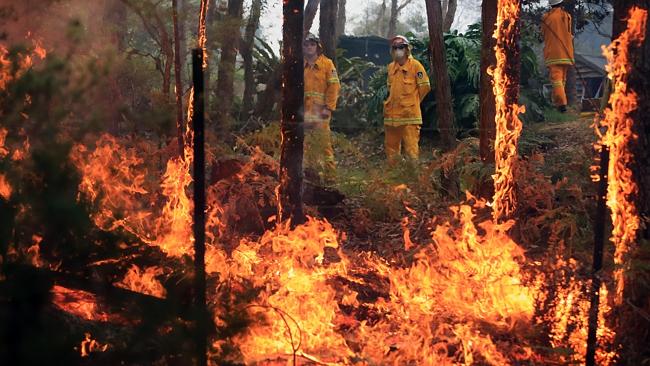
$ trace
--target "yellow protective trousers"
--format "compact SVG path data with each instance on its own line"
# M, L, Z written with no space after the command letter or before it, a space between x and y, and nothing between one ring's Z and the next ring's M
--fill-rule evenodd
M324 181L329 181L335 179L336 175L336 166L330 128L330 119L321 119L317 122L312 118L306 118L305 128L304 151L304 167L314 169ZM308 119L312 122L307 122Z
M567 73L568 70L571 65L567 64L555 64L553 65L548 65L549 71L549 76L551 81L552 87L552 100L555 106L567 105L567 98L565 89Z
M385 125L385 149L389 165L394 165L397 161L400 155L401 147L403 142L404 147L404 151L407 158L414 161L419 158L419 141L421 125L417 124L408 124L395 126Z

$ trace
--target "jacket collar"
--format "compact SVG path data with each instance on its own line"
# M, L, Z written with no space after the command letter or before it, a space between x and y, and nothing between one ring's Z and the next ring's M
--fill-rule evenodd
M393 66L391 72L393 74L400 70L403 71L409 71L410 69L411 59L413 58L412 55L409 55L406 61L403 65L400 65L397 61L393 61Z
M313 66L315 69L319 69L322 60L323 54L319 55L318 56L314 62ZM304 64L304 68L306 68L310 65L309 64L305 59Z

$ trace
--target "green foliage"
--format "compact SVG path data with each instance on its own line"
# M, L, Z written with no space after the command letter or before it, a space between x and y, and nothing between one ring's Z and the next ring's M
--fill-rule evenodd
M275 54L275 52L271 46L262 38L256 37L256 42L254 42L253 55L255 62L255 75L256 83L258 84L267 82L269 75L274 73L280 63L279 56Z
M365 87L364 75L376 69L374 63L366 61L359 57L354 57L350 58L344 57L343 50L338 49L337 64L337 70L341 83L341 88L336 110L332 122L332 129L350 134L351 133L358 133L367 129L371 124L368 119L368 100L372 96Z

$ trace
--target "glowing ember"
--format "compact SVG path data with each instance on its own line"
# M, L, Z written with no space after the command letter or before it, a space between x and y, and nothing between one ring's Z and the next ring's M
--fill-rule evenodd
M120 282L116 283L116 286L131 290L132 291L141 293L161 298L166 298L166 290L156 278L164 273L161 267L152 267L146 268L143 272L138 266L134 265L128 270L125 276Z
M110 319L110 315L100 310L99 309L96 296L88 292L80 290L74 290L58 285L54 285L51 291L53 295L53 303L56 307L65 312L89 321L93 321L108 322Z
M46 57L47 53L45 49L41 46L41 42L32 38L30 33L26 38L31 40L33 47L31 53L23 54L22 53L18 55L18 64L13 66L17 66L17 70L12 70L12 63L9 57L9 50L0 43L0 90L3 90L7 87L8 83L18 78L27 70L33 66L34 62L32 53L42 60Z
M494 37L496 41L495 51L496 59L496 67L491 72L493 79L493 88L495 96L496 113L495 117L496 135L494 144L495 148L495 174L493 175L495 191L493 199L493 216L496 221L506 218L514 212L516 205L514 171L517 161L518 140L522 129L522 124L518 117L519 113L525 112L525 107L517 105L518 97L518 77L514 75L508 55L518 52L517 40L519 31L520 2L516 0L499 0L497 7L497 19Z
M92 338L91 334L87 332L84 334L84 338L80 345L80 351L81 357L88 357L91 353L96 352L105 352L108 348L108 344L101 345L99 342Z
M12 193L12 188L11 186L6 179L6 177L2 174L0 174L0 197L8 201Z
M198 48L203 49L203 69L206 69L208 65L208 57L206 45L207 41L206 24L207 12L208 14L209 0L201 0L200 7L198 29L197 36L198 42Z
M635 182L629 165L634 158L630 150L630 141L637 138L632 129L634 121L630 115L637 107L637 94L628 89L627 82L632 63L629 57L629 48L638 46L645 39L647 16L647 10L634 7L630 11L626 30L604 50L604 54L608 61L606 68L609 77L613 82L613 90L610 96L609 103L610 107L605 110L605 115L599 126L606 130L602 134L598 127L596 131L600 138L600 144L608 147L610 151L610 159L608 171L608 183L607 204L610 209L613 227L611 239L615 246L614 262L619 267L615 270L616 288L615 296L617 303L621 303L624 286L624 266L630 262L626 260L630 248L635 242L640 223L639 212L633 199L639 190Z

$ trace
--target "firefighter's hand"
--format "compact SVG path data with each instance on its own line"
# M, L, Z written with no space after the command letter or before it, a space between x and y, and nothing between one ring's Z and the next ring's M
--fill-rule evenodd
M329 119L331 116L332 112L327 107L323 107L321 111L321 118L325 119Z

